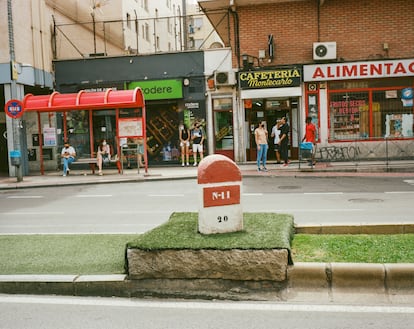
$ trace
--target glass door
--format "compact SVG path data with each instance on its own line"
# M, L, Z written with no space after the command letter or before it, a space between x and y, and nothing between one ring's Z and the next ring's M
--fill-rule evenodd
M234 160L234 149L233 126L233 113L232 98L223 98L213 99L214 132L215 140L215 153L225 155Z

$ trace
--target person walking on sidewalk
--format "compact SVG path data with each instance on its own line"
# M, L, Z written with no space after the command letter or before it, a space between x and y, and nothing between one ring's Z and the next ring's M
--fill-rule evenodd
M280 166L283 168L283 167L287 167L289 163L288 156L289 138L290 128L288 123L286 117L282 117L281 119L280 134L280 138L279 142L280 150L281 157L284 163Z
M271 136L273 139L274 137L274 148L277 164L279 164L281 163L280 158L279 141L280 137L280 132L279 128L280 126L280 122L279 118L276 122L276 124L272 127Z
M305 121L306 125L305 130L305 135L302 140L302 142L307 142L312 143L311 158L309 165L313 165L312 166L316 164L315 160L316 146L316 127L312 122L312 117L308 116Z
M267 171L266 165L268 146L268 132L266 128L265 127L266 122L262 121L257 128L256 128L254 132L255 136L255 140L257 148L257 165L258 171ZM262 161L262 168L260 168L260 164Z
M69 165L75 161L76 153L74 148L70 145L69 141L65 141L64 143L64 147L63 147L61 152L61 156L63 160L63 176L65 176L69 174L70 170Z

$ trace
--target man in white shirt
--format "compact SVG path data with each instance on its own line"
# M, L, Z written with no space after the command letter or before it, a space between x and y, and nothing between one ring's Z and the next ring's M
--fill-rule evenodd
M61 152L61 156L63 160L63 176L65 176L70 173L68 172L70 171L69 166L71 163L75 161L76 154L75 149L71 146L70 145L68 141L64 141L64 146Z

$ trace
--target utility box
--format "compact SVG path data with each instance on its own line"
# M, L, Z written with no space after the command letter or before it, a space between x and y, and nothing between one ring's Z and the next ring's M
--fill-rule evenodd
M229 158L223 155L215 154L206 157L199 163L198 170L199 202L198 229L199 233L206 234L211 234L235 232L243 230L243 213L241 205L241 199L242 177L241 172L237 165Z
M18 150L13 150L15 151L10 151L10 155L11 165L16 166L20 166L21 164L21 152Z

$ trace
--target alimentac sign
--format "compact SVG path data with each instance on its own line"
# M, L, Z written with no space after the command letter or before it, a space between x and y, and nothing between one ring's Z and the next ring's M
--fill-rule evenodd
M301 69L294 67L287 67L273 70L251 71L243 71L239 72L238 76L241 89L255 89L274 88L295 87L300 86L302 74Z
M326 64L308 65L304 66L304 81L307 82L355 79L386 78L401 77L414 76L414 59L408 59L406 60L394 60L378 61L360 62L338 63Z

